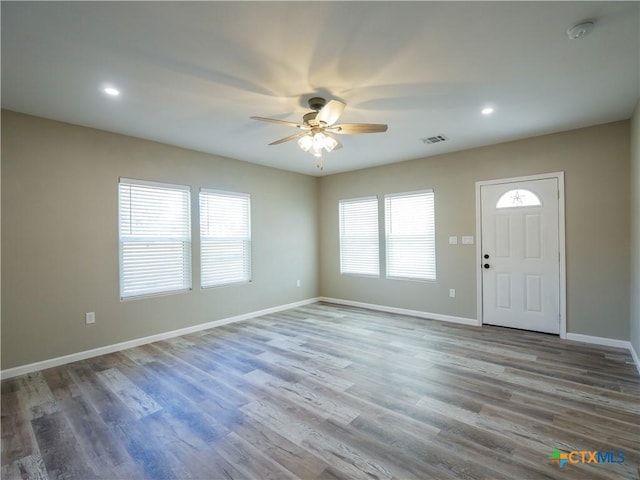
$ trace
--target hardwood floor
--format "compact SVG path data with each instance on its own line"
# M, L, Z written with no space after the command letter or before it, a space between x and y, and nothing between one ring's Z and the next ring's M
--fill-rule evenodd
M341 306L319 303L2 381L2 478L127 479L425 479L637 479L640 456L640 379L627 351L563 341L558 337L486 326L477 328ZM550 461L554 450L614 452L607 459L616 460L623 451L624 463L566 463L562 468Z

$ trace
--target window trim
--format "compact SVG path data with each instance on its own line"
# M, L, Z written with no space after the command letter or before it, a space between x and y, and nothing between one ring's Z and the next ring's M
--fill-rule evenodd
M389 280L397 280L423 282L430 282L432 283L437 281L437 242L436 219L436 209L435 192L433 188L413 191L394 193L384 195L384 222L385 234L384 238L385 244L385 278ZM388 199L400 197L406 197L428 194L432 195L433 211L433 277L418 277L398 275L389 275L390 262L389 249L390 244L389 239L389 212Z
M117 206L118 224L117 228L118 242L118 272L119 300L123 302L140 299L185 293L193 290L193 267L192 269L193 255L192 224L191 219L192 214L191 207L191 186L187 185L142 180L123 177L119 177L117 185ZM184 279L187 286L180 288L129 295L123 296L123 285L124 279L123 274L124 268L123 247L126 242L123 238L122 231L121 198L121 185L152 187L183 191L187 192L187 214L186 216L188 237L183 237L182 244L186 243L188 248L188 255L183 264L183 268L187 273ZM137 242L128 242L131 243L139 243L166 242L167 240L176 241L177 237L145 237L139 236Z
M372 195L370 196L342 199L338 200L338 212L339 262L339 271L340 275L356 276L370 278L380 278L380 231L380 198L376 195ZM344 204L361 202L367 200L375 200L376 210L375 218L376 224L376 266L377 273L347 272L343 270L343 226L342 205Z
M200 289L203 290L251 284L253 281L253 254L251 202L251 193L229 191L204 187L200 187L198 195L198 210L199 216L198 229L200 245L199 246L200 262L199 266L200 270ZM204 217L202 213L203 210L201 201L203 193L238 198L244 198L248 200L247 216L248 242L248 251L247 258L248 262L247 269L247 279L236 281L229 281L222 283L203 285L203 245L205 244L202 227L202 222Z

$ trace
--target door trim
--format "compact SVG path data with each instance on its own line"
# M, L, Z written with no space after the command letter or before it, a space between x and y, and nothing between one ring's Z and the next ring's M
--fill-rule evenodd
M481 259L482 253L482 244L481 187L483 186L553 178L557 179L559 195L558 202L558 214L559 252L560 256L559 275L560 338L565 339L567 335L566 324L567 319L566 314L567 309L566 304L566 260L565 237L565 203L564 180L564 171L550 173L481 181L476 182L476 271L477 293L477 323L480 327L483 323L483 300Z

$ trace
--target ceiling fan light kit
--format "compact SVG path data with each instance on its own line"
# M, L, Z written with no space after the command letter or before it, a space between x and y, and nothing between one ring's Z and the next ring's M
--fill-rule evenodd
M384 124L366 124L362 123L346 124L335 124L342 114L346 105L338 100L332 100L328 102L322 97L313 97L308 100L309 106L313 111L304 115L301 124L271 118L252 116L251 119L297 128L303 131L275 141L268 145L274 145L297 139L299 147L304 151L310 153L319 160L317 167L321 170L323 169L322 158L323 151L330 152L343 146L332 134L356 134L385 132L388 127Z
M332 137L321 132L318 132L313 135L309 134L302 137L298 140L298 144L303 151L312 153L315 157L321 157L323 149L330 153L337 145L338 141Z

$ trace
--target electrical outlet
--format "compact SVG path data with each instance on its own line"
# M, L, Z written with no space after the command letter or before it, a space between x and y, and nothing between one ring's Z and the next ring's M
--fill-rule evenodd
M86 324L92 324L96 322L95 312L87 312L85 315L85 320Z
M454 289L449 289L449 297L451 298L455 298L456 294L456 290Z
M462 236L462 244L469 245L475 244L474 243L474 237L472 236Z
M301 281L298 279L296 283L296 286L299 287L301 286Z

